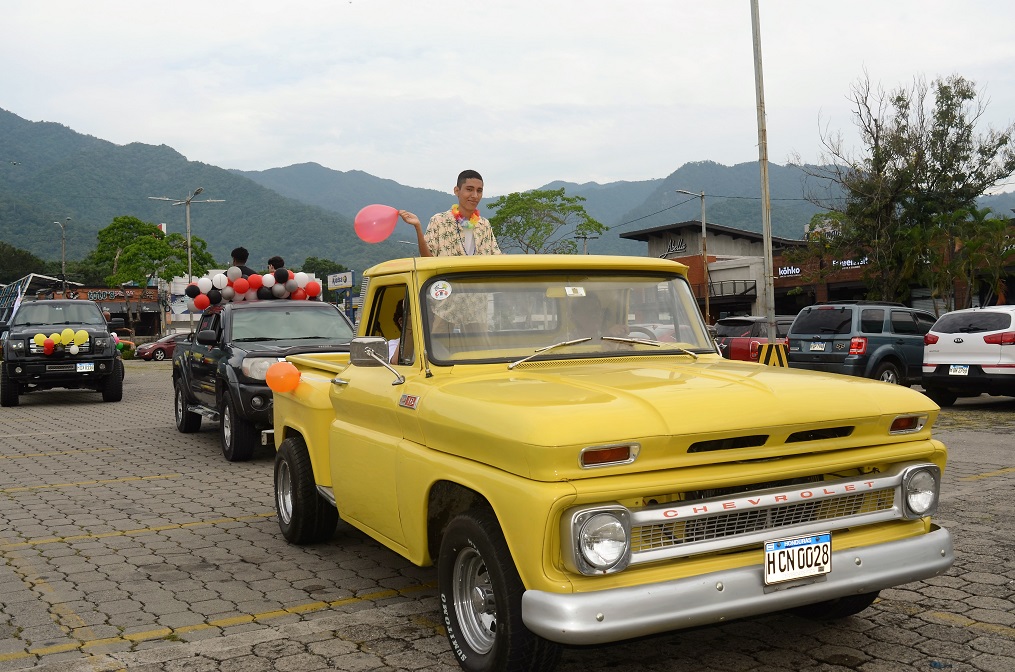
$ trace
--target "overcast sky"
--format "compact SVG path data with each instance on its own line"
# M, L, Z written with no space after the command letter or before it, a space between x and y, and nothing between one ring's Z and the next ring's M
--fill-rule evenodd
M488 196L534 188L553 180L611 182L665 177L687 162L709 160L728 165L758 160L758 134L750 0L606 0L344 0L117 2L106 0L8 1L0 16L0 107L31 121L52 121L117 144L136 142L171 146L190 159L226 168L260 170L312 161L336 170L360 170L410 186L450 190L459 171L470 167L484 174ZM1015 4L1009 0L946 2L930 0L760 0L760 14L769 160L783 165L794 152L807 162L820 159L819 123L852 136L849 88L865 73L886 88L956 73L973 80L991 101L985 121L1000 129L1015 119Z

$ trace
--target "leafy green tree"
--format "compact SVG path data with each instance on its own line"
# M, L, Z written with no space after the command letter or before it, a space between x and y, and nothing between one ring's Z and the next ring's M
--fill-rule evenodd
M31 273L45 274L47 265L45 261L25 250L17 248L0 240L0 258L4 260L0 264L0 283L8 284Z
M500 197L489 206L497 212L489 219L502 251L517 250L529 254L547 253L574 254L579 251L576 239L596 238L608 229L588 214L582 204L586 198L579 196L566 196L564 188L554 190L535 190L523 193L516 192Z
M327 287L327 276L333 274L348 272L350 269L343 265L328 259L311 256L306 259L300 268L303 272L312 273L317 277L322 284L322 291L326 299L329 295L329 291ZM331 293L333 302L338 302L340 296L344 290L333 290ZM355 287L350 291L356 291Z
M184 235L176 233L166 236L158 226L131 216L121 216L114 219L111 224L98 232L99 243L89 258L89 262L106 270L105 281L110 286L133 283L144 288L157 275L167 278L187 275L187 242ZM195 276L201 276L216 263L203 239L191 236L192 269Z
M825 151L820 167L802 166L811 175L826 180L846 194L843 201L815 198L811 202L843 215L836 236L838 249L846 256L866 257L865 278L870 298L899 301L908 297L910 285L926 274L925 266L935 262L925 246L942 238L940 216L975 209L975 198L1015 174L1015 123L1000 131L990 128L979 134L976 129L986 107L973 82L957 75L936 79L930 87L920 78L908 87L900 87L888 93L873 87L866 75L851 88L854 122L859 132L861 150L848 149L841 133L821 134Z

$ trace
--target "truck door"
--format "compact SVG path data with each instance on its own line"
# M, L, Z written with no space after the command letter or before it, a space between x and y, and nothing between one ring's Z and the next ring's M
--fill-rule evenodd
M192 394L199 403L214 408L217 402L215 378L218 359L221 357L222 350L217 343L213 345L199 343L196 335L209 331L214 331L220 339L221 333L221 325L219 312L203 314L194 337L189 354L190 383Z

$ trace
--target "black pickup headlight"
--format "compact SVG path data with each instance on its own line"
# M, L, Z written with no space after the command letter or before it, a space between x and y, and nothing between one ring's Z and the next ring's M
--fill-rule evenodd
M904 515L910 519L917 519L932 515L936 512L939 500L940 482L940 470L934 465L922 465L907 470L903 475L902 481L903 507Z
M266 380L266 374L268 369L271 365L284 360L283 358L275 357L248 357L243 359L241 366L241 370L244 376L253 379L262 381Z
M602 507L574 509L563 518L561 530L565 561L569 568L582 574L593 575L619 572L627 567L631 557L631 532L629 511L620 505Z
M103 352L109 347L110 339L109 337L103 337L92 337L93 343L94 343L95 353Z
M25 353L26 349L26 342L22 340L12 339L8 341L9 348L12 354L20 355Z

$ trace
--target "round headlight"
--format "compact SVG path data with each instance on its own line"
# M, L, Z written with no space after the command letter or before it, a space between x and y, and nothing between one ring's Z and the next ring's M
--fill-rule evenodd
M583 557L591 566L598 570L608 570L625 557L628 544L628 536L624 524L615 516L609 513L599 513L589 518L581 527L579 534L579 545Z
M907 505L910 511L917 516L922 516L930 514L937 503L937 479L932 473L926 470L920 470L912 473L906 483L905 492Z

